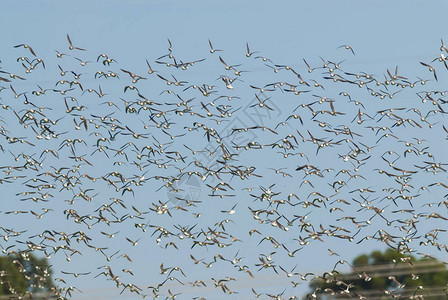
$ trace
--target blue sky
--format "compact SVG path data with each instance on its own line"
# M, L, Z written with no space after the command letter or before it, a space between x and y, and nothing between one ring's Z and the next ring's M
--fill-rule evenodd
M172 42L175 56L187 60L208 59L201 66L179 74L183 80L214 83L223 71L223 65L209 51L208 38L212 41L214 48L225 50L219 53L230 64L240 64L249 71L235 87L241 86L239 94L243 108L254 99L254 91L247 86L276 81L274 72L262 63L245 57L247 42L252 50L276 63L288 65L306 76L314 75L322 81L322 75L308 74L303 59L313 66L321 66L322 59L344 61L341 65L353 72L365 72L380 75L399 66L399 73L432 79L431 74L419 62L429 62L440 54L440 39L448 40L448 30L444 23L448 3L444 1L283 1L276 2L248 1L207 2L203 1L176 2L172 1L79 1L75 4L67 1L3 1L0 13L0 25L3 29L0 56L2 70L20 70L15 58L27 53L12 46L23 43L29 44L39 56L45 58L47 69L37 74L31 74L27 81L12 83L17 90L23 91L35 89L37 84L50 88L59 79L55 50L70 54L66 37L68 33L74 44L88 50L76 55L94 62L99 54L106 53L118 61L120 67L144 74L146 70L146 58L154 68L161 70L162 66L153 62L168 51L168 38ZM117 228L123 241L125 236L141 240L139 246L134 248L103 238L102 242L110 246L109 255L114 253L113 249L131 251L134 262L132 270L140 275L130 279L143 286L151 285L161 278L157 273L161 260L167 265L185 264L185 270L204 278L224 276L233 271L231 267L217 263L215 269L205 269L185 262L189 248L181 249L185 255L179 255L177 250L158 248L149 234L122 226ZM68 262L62 254L51 259L57 277L61 277L60 270L77 272L92 271L91 275L85 278L67 278L86 293L76 295L75 299L97 299L99 294L110 299L114 295L123 300L125 295L118 296L113 283L102 278L92 279L104 261L102 254L91 251ZM336 242L326 245L316 243L300 252L295 260L282 260L285 266L319 274L330 269L338 259L328 256L328 247L349 261L358 254L382 247L379 243L368 242L348 247L346 242ZM253 202L247 192L240 191L226 203L210 198L197 210L202 212L201 222L205 225L224 217L216 210L226 210L238 202L235 224L229 224L230 230L248 238L247 232L254 224L250 214L242 211ZM245 285L246 276L234 285L261 287L273 284L272 293L280 293L289 282L287 278L270 277L268 272L259 272L260 278ZM223 256L232 257L237 252L253 263L258 263L253 253L269 253L272 249L266 244L258 245L253 241L240 248L222 249ZM79 226L67 221L62 213L68 206L62 201L51 204L55 211L48 220L56 230L69 232L79 230ZM21 224L16 224L18 216L5 216L6 226L30 230L30 235L49 225L29 216L21 216ZM164 190L154 193L149 187L136 193L135 203L143 208L151 207L149 200L160 199L165 202L168 196ZM282 163L282 159L242 153L241 160L248 164L270 163L274 166ZM284 95L276 95L272 102L283 115L298 105ZM166 226L197 221L190 216L177 222L165 216L152 216L149 222ZM160 96L159 92L168 87L160 83L145 87L149 93L156 90L152 97L160 97L164 102L175 101L167 95ZM303 178L286 180L277 177L275 189L286 191ZM408 105L408 97L417 97L413 93L397 95L386 107ZM111 169L106 158L95 156L96 173ZM202 294L208 299L220 299L224 295L219 289L207 288ZM21 209L28 204L10 200L0 210ZM206 261L213 259L215 249L210 252L200 249L193 252L196 258L206 257ZM84 86L98 87L99 82L91 78L96 67L91 66ZM12 200L22 187L12 184L5 192ZM288 295L301 294L307 291L307 283L303 282L298 289L288 289ZM252 124L247 115L249 110L237 112L242 125ZM269 187L272 177L253 182L255 190L260 186ZM433 149L440 160L445 162L448 157L441 146ZM100 205L82 203L76 209L87 212ZM232 299L252 297L250 290L241 287L241 292ZM64 66L81 70L77 62L69 56ZM318 214L312 216L314 224L331 222ZM330 87L319 93L337 96L338 88ZM199 145L208 145L198 134L190 142ZM447 78L446 73L439 73L439 85L431 82L437 89ZM123 92L109 83L108 92L113 95ZM426 138L435 144L441 138L431 132ZM333 154L326 152L320 163L331 162ZM63 109L64 105L55 99L49 99L51 105ZM347 44L354 49L356 56L339 46ZM101 230L110 230L105 226L94 226L95 236ZM125 268L127 264L120 259L115 269ZM294 245L292 238L285 235L285 244ZM276 116L263 115L271 125ZM200 198L206 199L207 191L202 187ZM8 148L17 153L22 150L15 145ZM379 110L384 104L376 103L371 106ZM135 119L128 122L136 127L140 122ZM314 147L304 148L305 152L314 153ZM276 234L273 229L267 228L265 234ZM234 183L239 189L245 187L244 183ZM177 291L189 292L185 286ZM410 137L414 132L402 132ZM126 78L125 73L119 73L122 79ZM2 101L8 101L1 92ZM312 190L304 188L307 194Z

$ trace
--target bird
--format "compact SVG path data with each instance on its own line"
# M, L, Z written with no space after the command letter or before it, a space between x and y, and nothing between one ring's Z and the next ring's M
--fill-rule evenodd
M246 52L247 50L246 55L246 57L250 57L254 54L259 52L252 52L250 51L248 43L246 43Z
M221 210L222 213L225 213L231 215L235 214L236 210L235 212L235 208L237 205L236 203L231 209L226 211L227 210Z
M354 56L355 54L355 53L353 49L350 45L342 45L337 48L345 48L346 50L350 50Z
M132 246L137 246L138 242L140 239L138 239L135 241L132 240L126 237L126 240L130 243L131 243Z
M68 34L66 36L69 43L69 50L75 50L86 51L86 49L81 48L73 46L72 42Z
M285 57L265 56L251 50L248 43L232 51L214 48L210 39L205 51L222 53L213 58L195 57L201 50L186 57L170 38L161 54L151 50L143 60L133 52L133 65L126 64L126 57L111 58L112 50L89 51L75 46L67 33L69 53L55 52L45 62L25 43L12 47L28 49L10 65L2 64L0 70L0 151L4 154L0 163L0 184L8 202L0 214L7 221L0 225L1 252L13 260L12 264L31 279L50 276L30 268L35 262L29 257L37 250L48 258L62 259L60 271L54 271L56 282L65 286L48 290L48 297L63 298L76 290L77 279L93 277L111 281L121 292L133 293L142 297L180 298L184 283L192 286L198 299L221 292L230 295L243 292L233 288L247 280L287 277L287 291L247 284L255 298L281 299L296 292L292 290L316 275L308 270L299 273L291 261L328 243L326 255L339 257L334 266L322 259L323 274L315 276L330 286L311 291L309 297L331 296L360 297L358 282L373 280L374 276L334 249L333 241L357 250L363 241L373 247L389 247L399 251L401 259L392 262L416 266L407 254L429 259L434 257L424 251L446 252L447 246L443 243L447 184L443 178L448 166L441 150L448 139L448 130L444 122L448 91L439 86L437 64L446 64L447 48L441 39L440 54L429 62L416 61L433 73L430 80L387 66L383 74L377 76L367 65L348 63L327 56L316 65L310 64L315 58L287 62ZM141 248L149 250L160 274L146 290L135 284L145 272L132 265L142 263ZM26 297L10 287L5 270L0 270L0 276L12 297ZM31 219L34 225L21 232L14 227ZM354 269L350 275L335 270L341 263ZM390 283L403 287L402 279L388 273ZM77 265L82 272L68 272L67 263ZM132 229L149 233L144 238L131 233ZM62 221L55 230L50 221L60 217ZM202 271L213 268L213 278L207 278ZM350 45L334 46L355 53ZM101 257L91 264L82 257ZM34 287L29 287L27 294L34 297ZM249 58L239 62L234 60L240 55ZM61 209L53 208L59 196ZM392 296L405 296L398 289ZM211 284L218 290L206 291Z
M35 52L34 51L29 45L25 44L20 44L13 47L16 48L22 47L29 50L32 55L35 56L36 56Z
M434 67L431 66L423 62L420 62L420 64L428 68L430 72L432 72L434 77L437 82L438 80L437 75Z
M218 51L224 51L222 50L214 49L212 44L209 38L208 42L210 47L210 53L212 54Z
M73 275L75 277L83 276L88 275L92 272L87 272L75 273L71 272L61 271L61 273L69 275Z

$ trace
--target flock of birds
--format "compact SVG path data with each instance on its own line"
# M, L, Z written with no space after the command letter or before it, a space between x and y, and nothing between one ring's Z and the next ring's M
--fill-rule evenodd
M147 60L136 70L123 66L107 53L92 56L68 35L65 49L44 58L28 44L15 45L19 58L0 64L0 189L6 193L14 191L13 199L3 199L0 227L0 246L22 272L27 271L17 258L26 259L32 253L50 258L61 257L67 262L55 276L54 297L66 298L79 289L73 282L79 278L111 281L119 293L129 292L145 297L167 299L184 298L205 299L211 288L213 298L227 296L232 299L247 289L249 298L299 299L295 289L314 277L336 282L341 290L311 291L307 297L316 298L322 293L367 299L348 282L338 279L338 266L348 264L341 252L331 250L333 243L353 247L392 247L404 254L432 257L448 250L445 243L448 200L447 164L442 148L448 134L445 122L447 91L433 89L447 66L448 50L442 40L440 55L422 65L427 79L408 77L396 67L385 70L382 76L346 68L349 63L318 58L314 63L305 59L294 65L275 62L246 45L239 58L228 57L209 40L209 48L202 57L187 59L178 55L169 39L167 52L153 61ZM322 247L336 264L323 274L297 266L304 260L321 260L311 254ZM139 274L132 268L144 263L134 258L139 246L149 253L167 253L157 264L157 268ZM28 296L14 290L7 273L0 270L0 283L18 298ZM337 54L355 58L355 52L350 45L342 45ZM276 277L285 278L286 282L278 289L268 285ZM424 297L427 293L423 286L412 294L415 299ZM44 285L46 275L28 274ZM82 262L87 257L95 257L98 266ZM383 291L398 297L402 286L397 284L397 291ZM221 75L210 75L210 69Z

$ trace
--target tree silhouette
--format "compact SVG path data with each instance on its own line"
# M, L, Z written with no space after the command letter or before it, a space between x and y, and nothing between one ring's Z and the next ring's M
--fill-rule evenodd
M311 299L348 299L349 295L348 290L351 296L356 295L375 299L381 296L385 299L393 298L398 290L401 296L418 298L419 294L425 299L439 299L443 296L447 295L448 274L445 264L433 258L426 257L418 260L412 255L405 255L396 250L390 248L383 252L376 250L368 254L361 254L352 261L352 273L342 274L334 270L321 276L311 281L310 288L314 291L305 297Z
M39 258L32 254L25 252L15 252L6 256L0 256L0 295L9 295L13 294L22 295L29 292L36 293L45 293L50 291L54 286L52 279L52 271L46 258Z

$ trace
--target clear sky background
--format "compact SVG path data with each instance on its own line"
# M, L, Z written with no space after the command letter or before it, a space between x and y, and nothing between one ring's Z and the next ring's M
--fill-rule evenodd
M431 74L419 62L429 62L439 55L440 39L448 40L448 28L445 23L448 1L435 1L219 1L78 1L74 2L62 1L3 1L0 6L0 26L3 30L0 45L1 70L18 70L16 58L27 52L12 48L16 44L27 43L47 62L47 70L23 82L14 83L16 90L31 91L39 84L51 89L59 72L55 50L68 54L66 34L70 34L74 44L87 49L82 58L94 61L99 54L106 53L118 61L121 68L145 74L147 58L155 69L163 69L153 61L167 52L169 38L173 45L175 55L192 60L207 58L199 71L193 70L181 80L214 83L223 68L216 56L212 57L209 51L208 38L215 48L225 50L219 54L232 64L242 63L250 71L241 85L260 85L275 79L275 74L261 63L247 62L245 56L247 42L251 49L279 64L286 64L306 75L307 71L302 59L306 59L313 66L322 65L321 59L343 61L344 68L357 72L365 72L379 75L398 66L401 73L432 79ZM232 269L218 263L209 270L192 264L187 255L179 255L177 250L158 248L149 234L122 226L117 229L120 233L120 242L103 240L110 248L107 253L132 251L134 278L127 277L130 281L142 286L154 285L162 277L157 274L162 260L167 265L185 265L184 270L197 275L195 279L225 276ZM61 254L51 259L56 277L65 278L85 292L76 294L75 299L137 299L132 295L118 295L113 282L94 276L103 270L95 269L105 264L102 254L93 255L91 250L88 255L74 257L69 264ZM293 260L281 261L291 269L297 264L296 271L321 273L330 269L339 258L350 261L359 254L383 247L378 243L362 243L356 246L332 239L330 244L315 244L299 252ZM206 197L207 190L202 187L200 199L207 200L200 210L203 216L200 222L190 217L176 221L165 216L156 216L144 221L165 226L198 222L208 224L226 218L216 210L229 209L236 203L241 210L229 227L232 232L246 236L254 221L247 212L241 212L253 202L248 193L238 191L235 198L226 203ZM28 229L31 236L50 226L56 230L69 232L81 229L70 222L64 222L63 210L67 208L62 199L51 206L58 211L43 224L31 216L24 217L2 216L1 226L23 230ZM247 286L280 294L290 281L283 276L274 277L268 272L259 272L257 279L252 281L246 274L237 274L239 280L230 285L241 292L226 298L245 299L253 296ZM252 263L257 263L257 257L247 257L254 253L270 253L272 247L265 243L248 242L244 247L211 251L195 250L195 256L210 261L220 250L225 257L232 257L238 252ZM18 202L15 194L22 191L20 185L0 185L0 190L5 196L0 211L21 209L28 204ZM165 190L156 193L148 187L136 193L135 203L144 209L150 207L153 199L168 200ZM255 188L276 182L276 189L284 191L292 184L299 185L303 178L284 179L277 177L256 181ZM432 134L426 137L432 144L440 161L447 161L448 157L442 145L443 138ZM278 166L282 159L242 155L245 164L265 162L267 167ZM220 299L226 296L209 281L209 286L200 293L208 299ZM274 99L271 103L284 115L298 104ZM239 94L243 108L254 99L254 91L247 87ZM398 101L386 106L407 106L408 97L416 98L415 93L397 94ZM184 292L180 299L198 296L187 286L179 288L173 284L172 291ZM89 276L76 278L62 275L60 270L76 272L92 272ZM301 295L307 291L307 283L303 282L296 290L288 289L288 295ZM101 157L95 160L98 172L110 168L107 161ZM138 247L131 248L123 239L128 236L140 240ZM433 87L442 89L447 79L447 75L439 74L439 83ZM145 88L157 90L156 96L166 87L160 83ZM325 217L314 215L314 224L326 223ZM353 48L356 56L338 47L346 44ZM327 247L340 254L340 258L329 257ZM203 145L208 144L197 135L191 142ZM85 83L95 89L99 84L91 78ZM118 270L126 267L126 262L114 262ZM79 209L87 211L95 206L80 204ZM337 89L330 88L321 94L337 94ZM111 85L108 91L113 95L120 91ZM163 102L176 101L164 94ZM292 237L284 242L295 248ZM440 259L448 262L448 257L433 253ZM323 156L321 166L332 158ZM115 231L104 226L95 230ZM13 158L8 154L0 154L6 160ZM264 120L274 120L275 116L267 115ZM63 108L63 103L55 101L55 106ZM131 120L132 125L141 125L138 120ZM1 101L7 102L4 94L0 92ZM74 68L77 62L73 61L67 68ZM277 232L267 228L265 234ZM380 109L382 103L371 106ZM314 154L314 148L304 149ZM245 185L235 184L241 189Z

